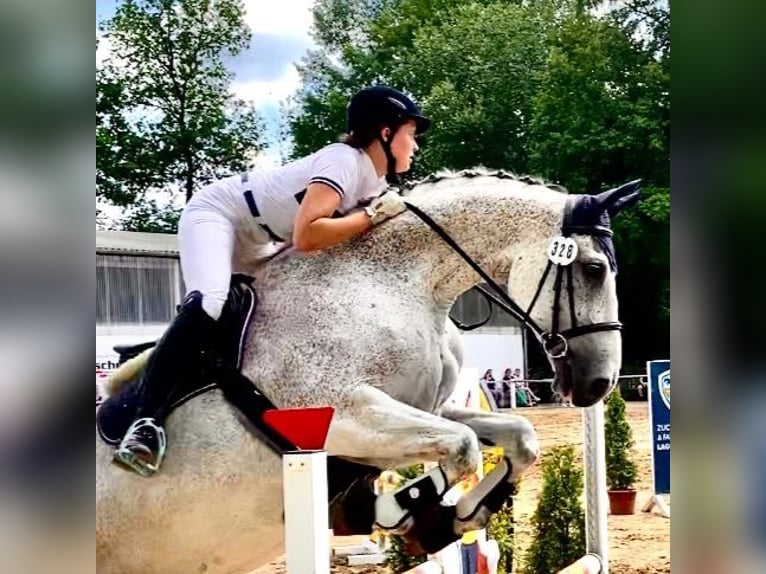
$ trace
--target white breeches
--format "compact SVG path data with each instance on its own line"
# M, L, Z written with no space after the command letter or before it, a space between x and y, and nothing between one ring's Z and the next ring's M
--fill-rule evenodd
M180 218L178 229L178 239L181 267L187 293L197 290L203 294L202 306L207 314L217 320L221 314L228 295L233 266L236 231L235 221L222 210L203 201L194 202L194 198L186 206Z

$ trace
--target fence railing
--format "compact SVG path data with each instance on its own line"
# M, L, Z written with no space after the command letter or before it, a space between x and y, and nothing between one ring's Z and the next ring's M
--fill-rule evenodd
M486 383L496 403L499 408L516 408L516 406L527 406L527 401L531 399L532 403L547 404L564 404L561 398L553 389L553 378L548 379L518 379L510 381L498 381ZM618 379L622 395L625 400L646 400L647 392L647 384L645 375L622 375ZM527 393L524 389L525 385L532 393Z

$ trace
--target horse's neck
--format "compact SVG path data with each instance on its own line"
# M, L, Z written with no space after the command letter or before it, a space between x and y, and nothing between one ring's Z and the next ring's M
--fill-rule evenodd
M441 190L438 185L411 196L406 199L427 214L491 275L501 271L507 276L511 261L527 252L534 254L560 229L566 195L541 186L529 185L520 181L483 177L451 181ZM396 245L399 256L411 261L415 259L423 263L422 269L438 303L448 308L458 296L482 281L463 259L417 217L411 213L393 219L385 232L388 237L376 237L375 246Z

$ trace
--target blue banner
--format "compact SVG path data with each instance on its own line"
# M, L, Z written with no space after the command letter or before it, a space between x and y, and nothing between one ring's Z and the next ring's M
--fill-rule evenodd
M659 360L647 362L647 374L650 388L649 397L650 419L653 447L652 453L654 494L670 494L670 360Z

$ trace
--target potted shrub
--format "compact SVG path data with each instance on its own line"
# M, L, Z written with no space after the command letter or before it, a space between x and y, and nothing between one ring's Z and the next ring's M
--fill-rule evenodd
M617 387L606 399L605 422L606 471L611 513L615 515L633 514L635 510L636 492L633 487L636 481L637 473L636 466L631 457L630 449L634 446L631 429L625 415L626 404Z

